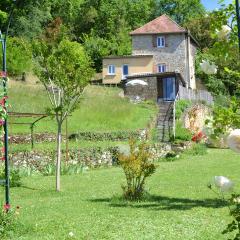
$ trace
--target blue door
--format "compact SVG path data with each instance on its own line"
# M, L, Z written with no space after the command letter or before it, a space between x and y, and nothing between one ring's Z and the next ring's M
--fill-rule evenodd
M173 77L171 78L163 78L163 92L164 100L167 101L171 101L175 100L176 94L175 78Z

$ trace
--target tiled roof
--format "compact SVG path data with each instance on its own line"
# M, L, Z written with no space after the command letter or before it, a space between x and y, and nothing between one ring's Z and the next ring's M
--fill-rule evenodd
M112 59L127 58L138 58L149 57L153 57L153 55L142 55L138 54L140 55L129 55L115 56L109 56L102 58L105 59Z
M170 33L182 33L187 32L186 29L185 29L180 26L174 21L171 18L164 14L164 15L161 16L148 23L141 27L131 32L130 35L149 34Z

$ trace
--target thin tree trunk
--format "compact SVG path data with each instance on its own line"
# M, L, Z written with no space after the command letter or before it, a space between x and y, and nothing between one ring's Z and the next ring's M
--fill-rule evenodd
M56 191L60 191L60 183L61 167L61 140L62 136L61 129L62 125L60 121L58 121L58 125L57 138L57 152L56 169Z

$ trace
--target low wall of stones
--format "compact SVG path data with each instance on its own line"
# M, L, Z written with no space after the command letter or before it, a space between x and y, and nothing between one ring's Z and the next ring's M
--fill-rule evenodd
M102 166L112 166L117 164L118 160L117 156L120 151L121 146L116 146L103 149L99 147L71 150L69 151L68 160L66 160L66 152L62 150L62 163L68 165L72 165L79 166L77 165L86 166L92 168L96 168ZM16 152L9 155L10 163L15 167L21 169L31 169L31 171L42 173L49 165L54 165L55 163L56 155L55 151L22 151L20 152ZM190 147L189 143L178 145L173 145L165 143L158 143L150 146L150 151L152 155L153 160L157 160L166 156L166 154L172 151L180 152Z
M146 131L145 129L138 129L140 130L128 131L122 131L100 132L80 132L72 134L69 135L69 140L73 140L76 141L80 140L91 141L126 141L130 139L131 138L142 139L145 137ZM33 137L34 143L52 142L56 142L56 136L55 134L45 133L37 133L39 134L34 134ZM26 134L22 135L13 135L9 136L9 142L12 144L30 144L31 142L31 134ZM67 140L65 135L63 135L63 136L63 141Z

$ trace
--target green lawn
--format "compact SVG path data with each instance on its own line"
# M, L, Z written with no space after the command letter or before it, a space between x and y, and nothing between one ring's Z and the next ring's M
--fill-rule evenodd
M137 239L190 240L215 240L228 239L220 233L231 219L228 215L228 210L221 202L217 201L215 196L206 186L215 175L227 176L235 182L236 190L240 191L240 156L228 150L219 150L211 149L207 155L194 157L186 155L178 161L160 163L157 171L146 184L153 197L144 203L127 204L117 200L115 196L121 196L121 185L124 181L124 177L120 168L116 168L93 170L79 175L62 177L62 193L54 193L54 177L30 177L24 179L24 187L11 189L12 205L21 205L21 213L19 219L23 225L19 230L19 234L15 234L11 239L48 240L54 239L58 240L69 239L68 233L73 231L75 238L70 239L87 239L91 240L104 239L110 239L133 240ZM3 200L3 188L0 193Z
M126 99L120 97L119 94L121 90L118 88L108 88L96 86L88 86L85 91L79 107L69 118L69 133L75 133L79 131L105 131L128 130L140 129L145 127L150 120L156 113L156 108L154 104L145 103L136 105L131 103ZM47 94L41 85L33 85L15 82L11 82L9 89L9 105L10 103L9 111L15 112L32 113L44 113L49 104ZM34 121L34 119L28 118L10 118L9 121L10 125L9 126L10 133L30 133L29 125L14 125L10 123L25 123ZM48 118L39 122L36 127L36 132L56 132L56 125L54 119Z

